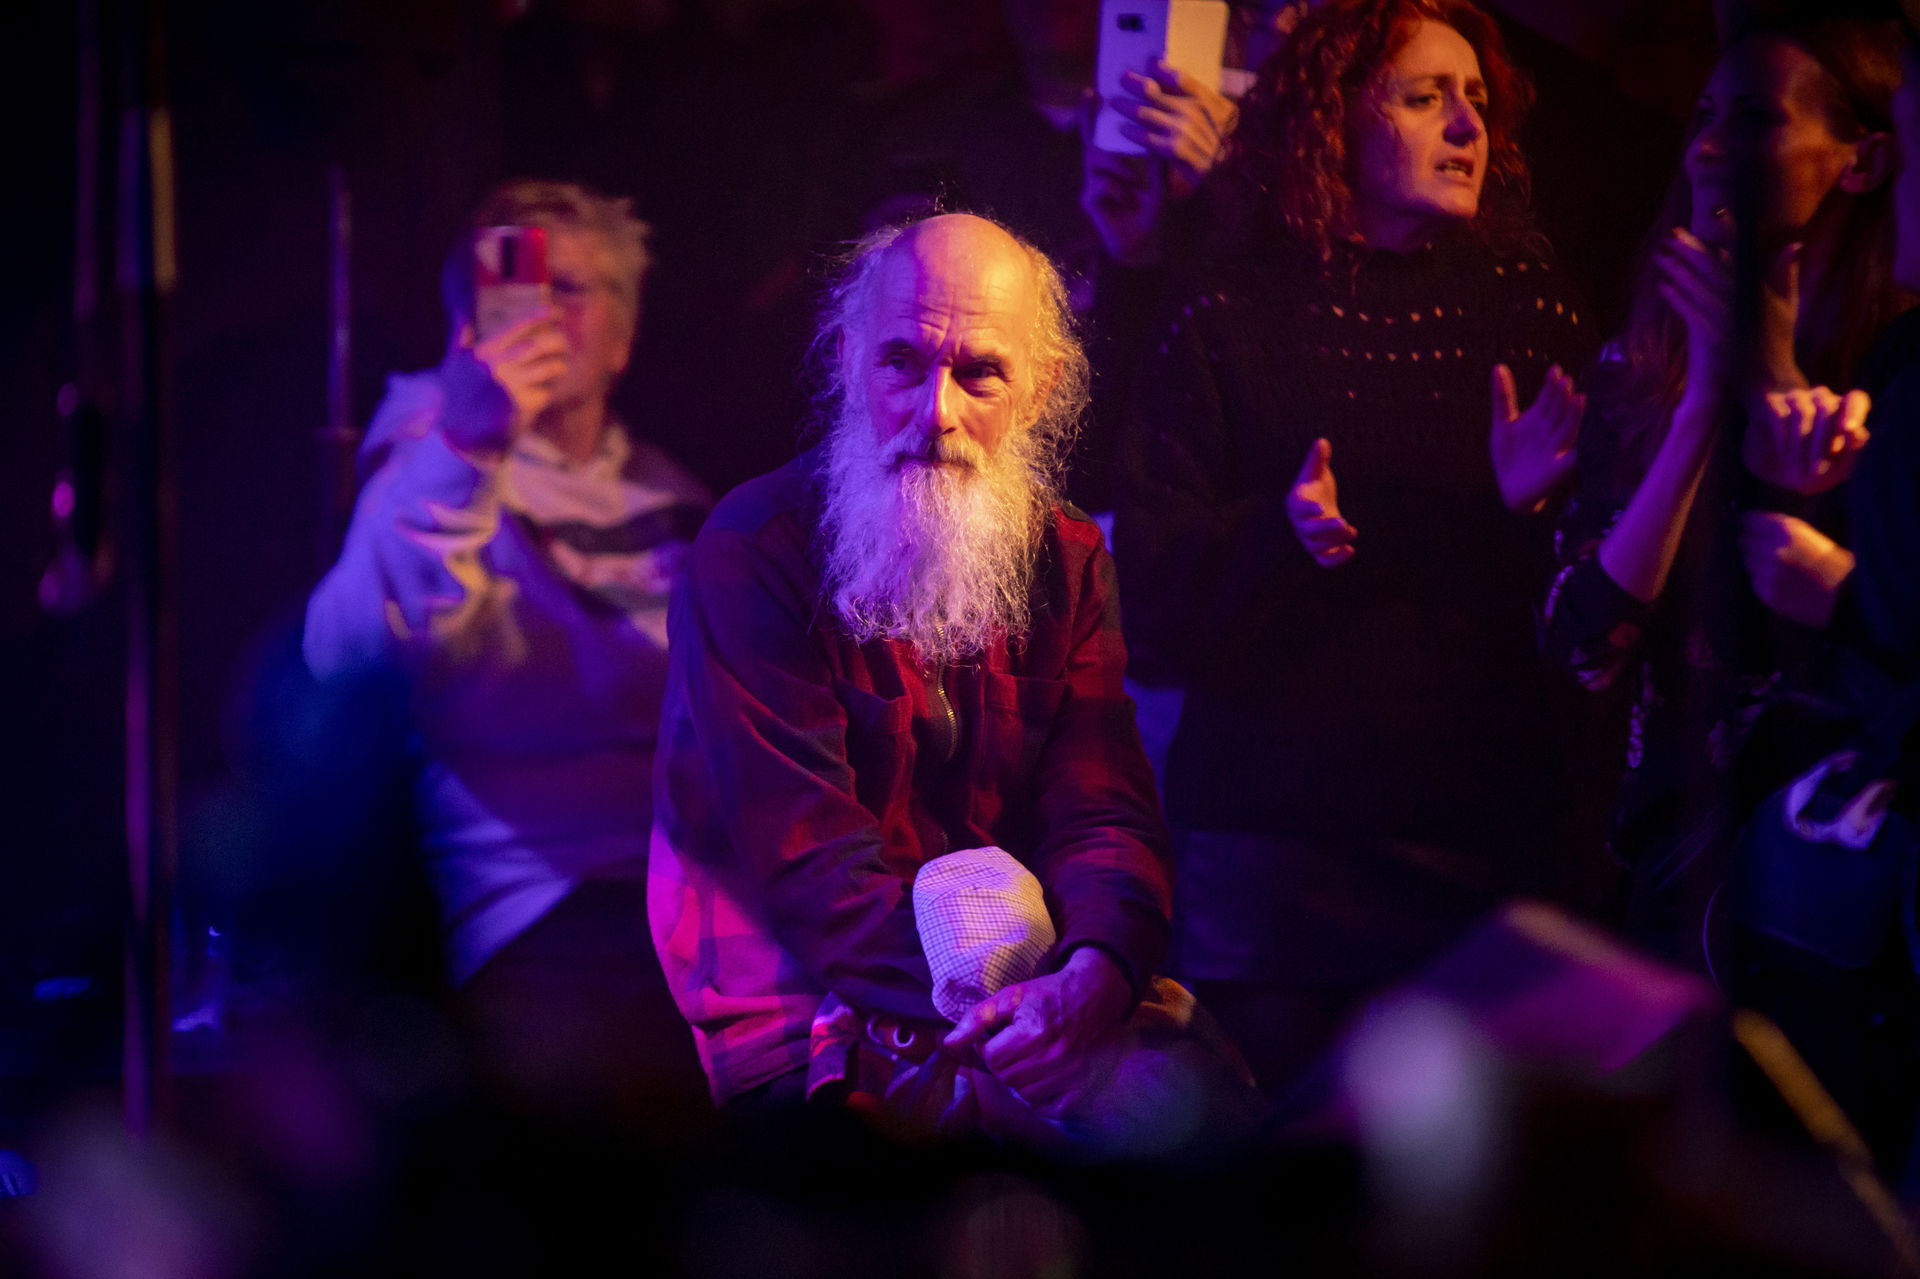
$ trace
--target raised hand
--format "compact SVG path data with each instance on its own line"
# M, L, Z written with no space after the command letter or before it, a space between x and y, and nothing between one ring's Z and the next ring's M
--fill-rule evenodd
M1756 597L1776 614L1807 627L1824 628L1831 620L1839 588L1854 567L1854 555L1799 518L1769 511L1749 511L1742 516L1739 544Z
M1515 381L1509 367L1501 363L1492 370L1492 425L1489 450L1501 495L1509 509L1519 512L1536 512L1571 471L1586 395L1576 392L1573 379L1556 365L1549 370L1539 395L1524 413L1519 410Z
M446 395L441 427L455 447L484 452L504 450L545 411L567 369L570 351L556 311L550 308L476 343L471 325L465 326L442 362L441 375Z
M1686 326L1688 342L1687 395L1716 396L1749 388L1732 388L1728 381L1736 370L1732 352L1735 280L1729 252L1701 241L1684 228L1676 227L1655 254L1659 293ZM1803 388L1808 384L1795 359L1794 338L1799 306L1801 242L1786 243L1768 264L1761 282L1752 374L1757 393Z
M1286 509L1296 535L1303 546L1321 566L1331 568L1345 563L1354 556L1357 530L1339 515L1336 484L1331 467L1331 442L1319 437L1310 448L1287 498Z
M1801 494L1823 493L1850 477L1868 438L1866 422L1871 403L1865 392L1856 389L1842 396L1823 386L1804 390L1774 391L1763 396L1751 410L1742 443L1743 459L1749 470L1770 485Z
M1734 280L1730 257L1725 251L1708 245L1681 227L1675 227L1654 254L1657 292L1681 320L1687 333L1687 395L1718 400L1730 390L1729 382L1732 372L1732 299Z
M1145 155L1124 155L1103 151L1092 145L1093 123L1101 101L1090 92L1082 115L1083 179L1080 203L1112 258L1127 265L1146 266L1158 261L1166 207L1192 193L1221 156L1238 111L1228 99L1185 74L1157 61L1150 74L1123 73L1123 93L1109 104L1124 118L1120 132L1148 149Z
M1598 550L1599 564L1613 581L1642 603L1652 603L1663 594L1679 552L1681 540L1732 403L1751 401L1757 394L1805 384L1792 360L1792 330L1797 311L1799 245L1789 244L1776 256L1762 290L1758 359L1754 368L1737 370L1753 379L1741 386L1734 383L1732 312L1733 274L1727 253L1676 227L1654 257L1660 295L1686 327L1687 359L1684 388L1649 467Z

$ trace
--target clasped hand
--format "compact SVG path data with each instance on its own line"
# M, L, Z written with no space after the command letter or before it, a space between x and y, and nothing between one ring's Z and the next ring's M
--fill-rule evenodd
M1058 1112L1086 1082L1090 1056L1123 1025L1132 1001L1130 986L1116 963L1097 947L1084 946L1075 950L1064 967L1054 973L1006 986L969 1010L943 1042L948 1050L977 1049L983 1065L1030 1105L1045 1112Z
M1750 411L1748 425L1742 442L1743 460L1750 471L1772 486L1805 495L1825 492L1848 479L1869 436L1865 425L1871 403L1866 393L1856 389L1842 396L1825 387L1765 393Z

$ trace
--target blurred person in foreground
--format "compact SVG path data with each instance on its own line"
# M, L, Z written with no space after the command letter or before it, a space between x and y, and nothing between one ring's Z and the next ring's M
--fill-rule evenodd
M1128 437L1116 537L1136 679L1183 688L1187 700L1165 773L1179 872L1173 966L1241 1043L1266 1088L1284 1092L1361 1000L1417 969L1508 894L1543 891L1566 794L1548 688L1533 649L1532 595L1545 563L1550 511L1572 464L1582 402L1566 372L1583 358L1589 317L1530 222L1528 174L1517 131L1531 96L1487 14L1463 0L1331 0L1303 16L1244 104L1227 161L1213 180L1236 233L1226 258L1188 293L1145 362Z
M438 368L393 377L362 448L363 489L339 560L310 599L303 650L321 678L372 666L397 666L410 681L420 758L414 804L441 913L458 1009L475 1034L482 1067L514 1104L544 1116L630 1120L699 1092L699 1073L642 928L655 733L666 676L666 600L709 500L699 483L609 411L608 396L627 365L639 318L647 229L622 201L570 184L517 180L490 193L450 251L442 277L451 333ZM546 228L553 305L494 334L475 334L474 237L479 228L510 224Z
M869 1100L952 1129L1027 1130L1031 1118L1071 1120L1147 995L1166 943L1170 899L1165 831L1121 677L1125 665L1110 561L1096 527L1056 495L1062 458L1086 399L1086 370L1057 273L1039 252L981 217L946 215L868 236L832 291L818 343L832 415L820 447L725 497L696 540L683 593L675 602L649 902L660 957L698 1041L716 1099L739 1111L809 1099ZM1049 946L1006 969L1023 980L958 991L937 983L921 880L978 862L1001 888L982 888L981 910L1000 915L1017 880L1050 919Z

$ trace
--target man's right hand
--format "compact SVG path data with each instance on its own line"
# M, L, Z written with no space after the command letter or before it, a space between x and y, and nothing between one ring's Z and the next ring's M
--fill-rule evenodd
M1087 1083L1092 1053L1124 1024L1133 1002L1129 983L1116 962L1096 946L1077 947L1061 970L1004 987L968 1011L943 1041L949 1051L977 1050L985 1067L1029 1104L1044 1113L1054 1113Z
M441 372L447 398L441 426L452 445L466 452L502 452L546 410L567 367L570 352L556 311L550 308L476 343L471 325L464 327L457 342L447 353Z
M1357 530L1341 517L1337 505L1335 480L1330 466L1331 444L1327 438L1318 438L1312 444L1287 498L1286 509L1296 535L1304 547L1321 566L1331 568L1345 563L1354 556Z

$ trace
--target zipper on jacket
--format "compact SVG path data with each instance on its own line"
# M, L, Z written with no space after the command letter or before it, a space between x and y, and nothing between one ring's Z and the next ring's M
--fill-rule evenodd
M946 665L937 661L931 664L931 684L940 711L940 721L944 727L944 744L942 759L944 763L952 763L957 753L960 734L957 714L944 684ZM944 625L936 623L936 634L944 645Z

